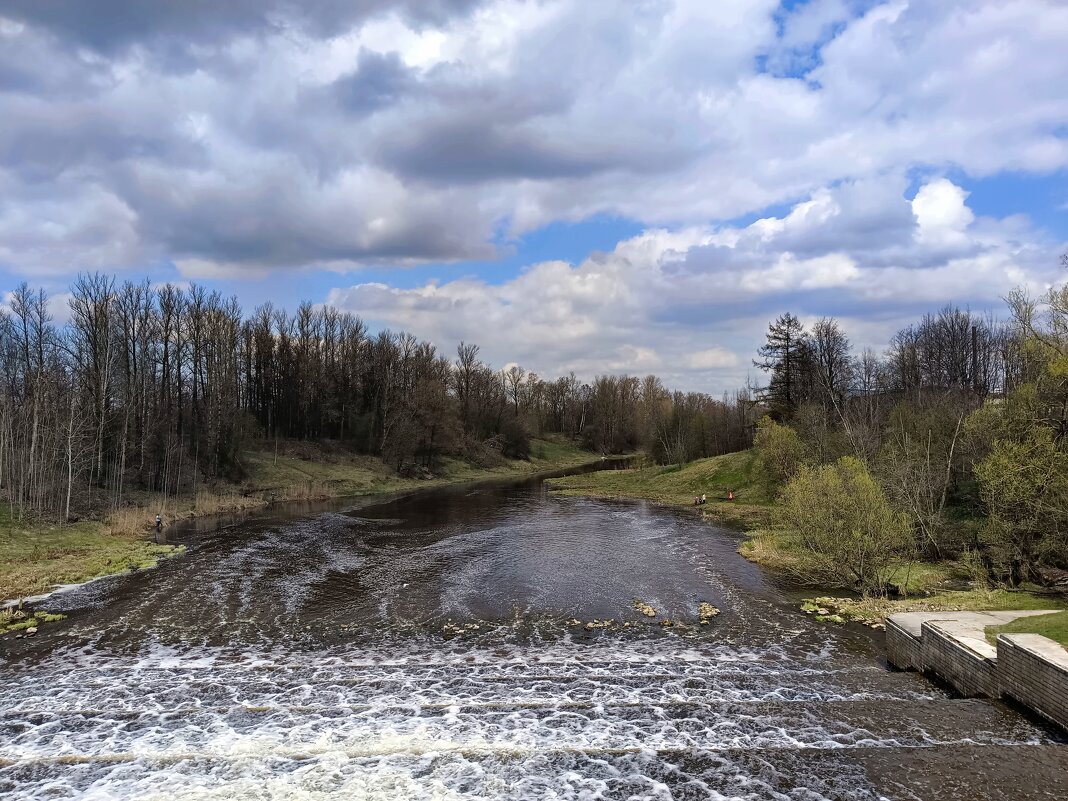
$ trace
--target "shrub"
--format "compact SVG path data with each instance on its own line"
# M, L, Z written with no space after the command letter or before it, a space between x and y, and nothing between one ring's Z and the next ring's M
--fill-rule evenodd
M813 570L834 577L866 594L886 594L887 571L894 562L912 553L915 546L908 517L893 510L885 494L860 461L844 456L831 465L801 468L797 474L783 489L776 522L781 533L811 557Z
M782 425L766 416L761 419L756 432L754 444L769 475L779 481L787 481L795 475L803 463L805 447L796 431L788 426Z
M1022 442L997 440L991 451L975 468L982 499L989 516L984 533L996 572L1008 577L1013 585L1023 580L1041 581L1037 569L1042 563L1062 567L1066 562L1065 548L1068 541L1068 453L1058 448L1050 428L1036 426Z

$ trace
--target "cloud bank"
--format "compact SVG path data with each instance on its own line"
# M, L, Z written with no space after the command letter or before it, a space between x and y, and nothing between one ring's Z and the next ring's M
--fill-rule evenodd
M280 271L352 271L491 260L548 223L606 216L635 221L648 232L577 264L541 263L496 281L454 280L407 289L342 279L330 299L414 332L472 339L471 321L498 326L547 367L707 370L733 381L743 373L755 328L780 307L850 316L872 328L874 318L942 301L989 303L1016 283L1049 282L1060 242L1021 217L983 218L968 207L968 181L1006 174L1061 175L1068 167L1068 6L1058 0L816 0L782 6L775 0L532 0L136 2L132 0L9 1L0 10L0 265L7 274L61 282L81 269L147 271L172 264L185 279L259 278Z
M746 226L701 226L679 230L653 229L578 264L555 261L534 265L514 279L497 284L467 279L400 289L373 282L331 291L326 302L358 313L380 325L417 331L443 344L476 337L486 355L500 363L509 358L552 376L572 370L585 376L599 371L658 372L681 386L723 388L742 385L769 319L788 309L808 321L829 313L840 318L858 346L882 347L901 323L950 302L978 309L996 308L1007 287L1022 286L1035 292L1057 279L1056 244L1018 220L977 219L966 204L966 192L944 177L923 184L911 199L900 194L901 182L880 178L821 189L780 217L761 218Z

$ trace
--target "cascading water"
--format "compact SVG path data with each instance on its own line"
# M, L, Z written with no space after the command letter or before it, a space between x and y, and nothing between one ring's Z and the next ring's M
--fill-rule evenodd
M736 554L733 535L646 505L548 498L537 483L431 492L356 511L245 523L200 539L188 555L150 573L97 582L48 602L71 616L33 640L5 641L0 708L0 796L24 799L680 798L684 799L1068 798L1068 752L1056 733L997 703L957 699L915 675L889 672L879 660L879 645L865 633L821 625L794 611L783 594ZM696 619L701 600L723 609L707 626ZM637 597L660 613L652 622L632 608ZM574 620L614 620L609 628L588 629Z

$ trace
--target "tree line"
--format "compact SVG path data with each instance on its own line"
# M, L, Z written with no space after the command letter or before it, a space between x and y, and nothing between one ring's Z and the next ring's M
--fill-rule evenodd
M203 288L118 281L105 274L81 275L69 289L69 321L56 325L46 292L24 284L15 290L0 318L0 488L17 513L65 520L122 506L133 489L181 495L213 482L243 478L243 453L273 439L334 441L358 453L377 455L401 474L431 475L450 457L486 466L505 458L528 458L531 437L555 434L573 438L595 453L618 453L644 448L662 461L684 461L750 446L753 402L745 393L718 399L701 393L669 392L657 377L602 376L585 383L572 374L548 380L515 365L501 371L482 361L477 344L460 342L453 357L409 333L371 332L359 316L304 302L292 313L267 303L245 315L236 299Z
M881 355L867 349L856 353L838 321L823 317L807 328L792 314L781 315L770 326L756 365L770 374L762 396L768 414L758 426L755 442L769 474L782 489L773 532L796 554L799 576L815 583L838 583L875 593L885 592L894 579L891 567L915 559L954 560L967 566L976 580L1013 585L1054 582L1068 566L1068 287L1062 286L1035 300L1018 290L1008 297L1008 315L1002 320L949 306L894 334Z

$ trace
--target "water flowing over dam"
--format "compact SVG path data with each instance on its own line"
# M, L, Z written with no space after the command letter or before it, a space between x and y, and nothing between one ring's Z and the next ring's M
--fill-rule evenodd
M878 634L817 623L796 610L796 598L736 554L737 535L650 505L550 497L538 480L435 490L380 504L255 519L201 536L189 531L190 552L155 571L100 581L49 599L47 607L70 617L33 638L0 644L0 798L85 798L234 799L472 798L1009 799L1068 797L1068 747L1057 732L1001 703L957 698L922 677L887 669ZM723 610L705 626L697 618L701 601ZM649 620L633 608L635 598L654 606L659 616ZM606 620L610 627L587 629L586 622Z

